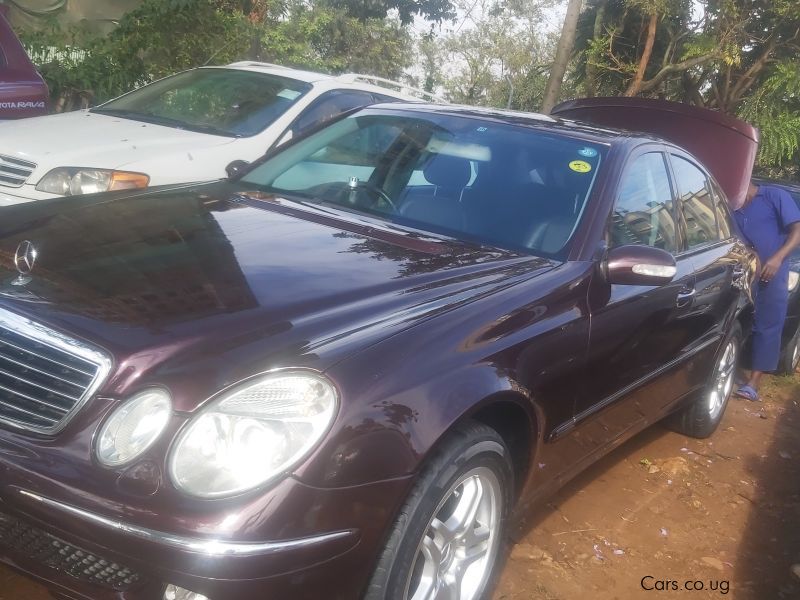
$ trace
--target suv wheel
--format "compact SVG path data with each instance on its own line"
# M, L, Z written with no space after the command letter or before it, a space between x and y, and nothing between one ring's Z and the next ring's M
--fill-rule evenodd
M490 586L500 553L513 486L512 468L507 448L502 439L493 429L478 423L471 423L454 431L424 468L418 481L394 524L369 586L365 600L419 600L435 598L446 598L454 600L480 600Z
M716 429L721 420L735 384L735 378L739 360L741 341L741 327L737 323L719 348L708 382L700 397L671 418L671 425L676 431L692 437L703 438L710 436Z

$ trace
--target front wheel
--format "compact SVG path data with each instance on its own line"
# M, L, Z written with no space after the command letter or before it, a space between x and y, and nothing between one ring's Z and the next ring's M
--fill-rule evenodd
M736 371L738 367L742 335L740 326L737 322L719 349L707 384L699 398L671 418L671 425L676 431L692 437L701 438L709 437L716 429L720 422L732 393L735 382Z
M365 600L481 600L490 586L500 553L506 518L513 490L513 476L508 450L502 439L493 429L478 423L470 423L452 432L426 466L394 524L369 586Z

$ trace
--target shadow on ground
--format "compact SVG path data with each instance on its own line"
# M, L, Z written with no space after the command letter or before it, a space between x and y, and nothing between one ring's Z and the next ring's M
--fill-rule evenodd
M792 564L800 563L800 382L797 377L781 377L770 380L769 385L775 398L781 399L772 442L767 451L759 457L750 459L745 467L756 484L751 497L746 497L752 506L740 543L734 575L738 598L759 600L800 598L800 581L791 571Z

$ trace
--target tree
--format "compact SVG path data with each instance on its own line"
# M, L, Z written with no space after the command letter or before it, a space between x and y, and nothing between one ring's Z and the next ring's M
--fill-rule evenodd
M383 19L393 10L397 11L400 21L404 25L410 24L416 15L422 17L429 21L438 23L455 17L454 7L451 0L325 0L326 4L320 5L340 10L363 21L369 19Z
M555 44L554 36L543 33L541 23L545 8L550 5L550 0L527 2L485 0L481 2L470 1L459 7L459 12L465 16L454 28L447 32L436 42L441 49L441 62L447 67L441 77L447 97L454 102L511 108L530 111L537 110L541 104L550 57Z
M412 44L408 32L397 20L385 19L359 19L339 10L324 6L309 6L301 2L295 2L290 6L286 15L270 21L262 31L261 44L261 59L288 65L330 72L357 71L399 80L412 60Z
M544 94L541 111L546 114L550 112L558 100L565 73L574 47L578 20L583 0L569 0L565 17L554 60Z

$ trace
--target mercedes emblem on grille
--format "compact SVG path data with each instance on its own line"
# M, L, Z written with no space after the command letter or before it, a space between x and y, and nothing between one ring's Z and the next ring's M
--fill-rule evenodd
M14 264L20 275L11 284L19 286L24 285L31 281L30 274L34 267L38 254L36 249L32 242L28 240L23 240L17 247L14 257Z

